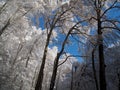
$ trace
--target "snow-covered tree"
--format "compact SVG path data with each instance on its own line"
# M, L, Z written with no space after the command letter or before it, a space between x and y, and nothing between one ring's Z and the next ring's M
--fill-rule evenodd
M120 8L119 0L0 0L0 62L0 89L3 90L53 90L79 90L77 89L85 90L89 89L94 90L115 90L119 89L120 81L119 58L119 54L120 30L120 26L119 13L111 14ZM84 57L82 62L78 63L77 58ZM72 48L74 42L74 48ZM76 48L77 50L71 50ZM71 51L76 51L72 53ZM43 24L43 26L40 25Z

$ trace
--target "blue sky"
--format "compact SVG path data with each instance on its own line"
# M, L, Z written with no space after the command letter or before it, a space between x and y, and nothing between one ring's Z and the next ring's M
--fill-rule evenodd
M41 15L38 19L39 19L39 28L43 29L41 30L45 29L45 27L44 16ZM37 24L35 16L34 18L33 16L32 21L33 25L36 26Z

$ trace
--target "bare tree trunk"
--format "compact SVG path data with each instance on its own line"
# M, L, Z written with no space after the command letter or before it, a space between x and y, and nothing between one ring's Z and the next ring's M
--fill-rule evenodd
M99 54L99 80L100 86L100 90L107 90L106 85L106 81L105 70L105 66L104 55L103 42L102 32L101 29L102 29L101 26L101 18L100 13L101 15L101 10L99 9L97 9L97 15L98 29L98 42L99 46L98 44Z
M105 69L105 65L104 58L103 49L103 45L101 45L103 44L99 45L99 74L100 86L100 90L107 90L106 86L106 82Z
M118 90L120 90L120 73L117 74L118 78Z
M57 53L57 55L54 61L54 64L52 76L50 85L50 89L48 90L53 90L54 88L56 78L58 65L59 59L63 52L65 47L65 45L71 32L73 29L73 27L74 27L78 24L75 25L70 29L66 36L65 40L63 42L62 47L59 53Z
M40 69L40 71L38 75L37 84L36 82L35 90L42 90L42 85L44 73L44 69L46 58L47 51L47 47L46 46L44 53L43 60L42 58L42 63Z
M65 46L70 34L71 34L72 31L76 26L77 25L80 23L86 21L84 20L82 21L80 21L75 24L75 25L70 28L62 44L62 45L61 49L59 53L57 53L57 55L55 59L54 64L52 76L50 84L50 89L48 90L53 90L54 88L56 77L57 73L57 69L59 65L58 66L59 59L62 54L64 50ZM64 13L64 12L63 11L63 13Z
M58 53L55 59L54 63L53 72L50 85L50 89L48 90L53 90L54 88L56 78L57 74L58 63L60 55L59 53Z
M47 52L49 50L47 50L49 43L52 32L53 29L51 29L47 37L47 39L44 51L43 55L42 62L38 76L37 82L35 88L35 90L42 90L42 85L44 73L44 69L46 60Z

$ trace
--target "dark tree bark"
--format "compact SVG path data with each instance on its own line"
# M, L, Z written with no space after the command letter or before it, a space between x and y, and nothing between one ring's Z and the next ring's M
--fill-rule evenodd
M101 10L99 7L97 10L97 15L98 29L98 43L99 57L99 78L100 90L107 90L106 86L106 82L105 69L105 64L104 55L103 42L102 32L101 29L102 31L101 24L102 26L101 21Z
M53 90L54 88L56 78L57 74L57 71L59 59L62 54L64 50L65 45L67 41L71 31L72 31L72 29L70 30L69 31L62 45L62 47L60 53L57 53L57 55L54 61L54 64L52 76L50 85L50 89L48 90Z
M44 69L46 60L47 52L48 51L47 48L49 44L50 39L53 29L51 29L47 37L47 39L44 51L43 55L42 62L38 76L37 82L35 88L35 90L42 90L42 85L44 73Z
M117 73L118 79L118 90L120 90L120 73Z
M53 73L52 76L50 85L50 89L48 90L53 90L54 88L56 78L57 74L58 63L59 61L60 54L58 53L54 61Z

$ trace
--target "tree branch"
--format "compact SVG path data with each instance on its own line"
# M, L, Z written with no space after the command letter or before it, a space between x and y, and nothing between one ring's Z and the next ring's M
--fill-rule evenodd
M58 64L58 67L63 64L69 59L67 58L74 57L88 57L90 56L86 56L76 55L70 55L66 57L66 58L62 63Z
M105 10L101 16L102 17L110 10L116 7L114 6L117 2L117 0L109 7L109 8Z

